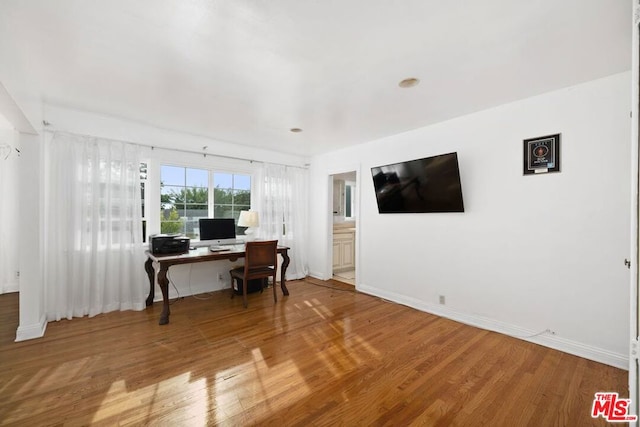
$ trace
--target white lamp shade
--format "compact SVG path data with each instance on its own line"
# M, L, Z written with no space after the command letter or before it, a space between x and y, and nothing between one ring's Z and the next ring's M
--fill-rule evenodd
M259 217L258 212L254 211L241 211L238 222L238 226L245 227L259 227Z

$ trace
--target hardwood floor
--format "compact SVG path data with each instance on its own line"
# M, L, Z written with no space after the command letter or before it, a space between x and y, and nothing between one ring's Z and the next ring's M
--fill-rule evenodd
M596 391L614 391L627 398L627 372L499 334L478 329L352 291L340 282L309 280L288 282L290 297L279 296L275 306L270 292L249 295L249 309L242 309L242 298L230 299L227 291L177 300L171 307L170 325L159 326L160 302L142 312L121 312L48 324L45 338L18 343L13 342L18 321L17 294L0 295L0 425L38 426L55 425L302 425L553 426L608 425L602 420L589 417L593 398Z

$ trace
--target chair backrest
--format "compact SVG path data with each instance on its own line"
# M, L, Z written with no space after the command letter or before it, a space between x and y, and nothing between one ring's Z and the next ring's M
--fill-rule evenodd
M245 270L249 270L257 268L266 267L277 267L277 240L272 240L270 241L253 241L245 243Z

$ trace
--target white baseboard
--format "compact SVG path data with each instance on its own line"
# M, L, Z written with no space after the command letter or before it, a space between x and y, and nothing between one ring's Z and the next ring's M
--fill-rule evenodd
M320 280L328 280L332 277L324 277L326 276L322 273L314 271L309 271L308 276Z
M18 342L33 339L40 338L44 336L47 324L46 320L46 316L43 315L40 320L39 323L30 325L20 325L17 329L15 342Z
M356 290L370 295L375 296L425 312L449 319L472 326L503 334L584 358L626 370L629 370L629 359L627 354L620 354L556 336L548 333L541 333L484 317L467 314L453 310L441 305L428 304L420 300L371 287L364 285L359 285Z

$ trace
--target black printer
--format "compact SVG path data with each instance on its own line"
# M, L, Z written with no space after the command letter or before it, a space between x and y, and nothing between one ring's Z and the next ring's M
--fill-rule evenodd
M176 234L158 234L150 236L150 248L153 255L161 255L185 253L189 251L190 243L190 239L182 235Z

